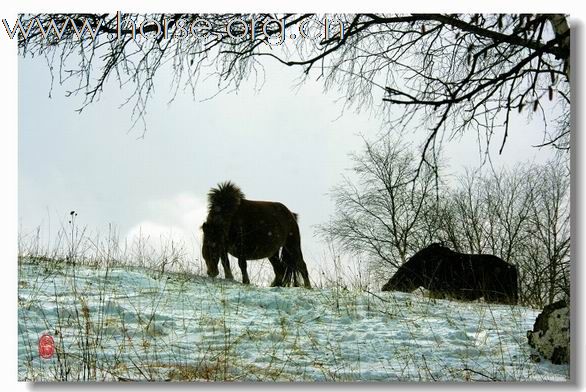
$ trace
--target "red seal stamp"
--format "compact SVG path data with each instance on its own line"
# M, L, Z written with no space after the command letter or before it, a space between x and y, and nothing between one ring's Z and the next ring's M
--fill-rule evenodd
M40 357L44 359L50 359L53 355L55 351L55 346L53 337L49 333L44 333L39 339L38 345L38 349Z

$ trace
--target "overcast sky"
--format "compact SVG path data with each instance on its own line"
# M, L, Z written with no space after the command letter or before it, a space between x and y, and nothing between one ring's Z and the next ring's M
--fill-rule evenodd
M315 235L315 225L326 222L334 208L329 192L351 165L348 153L362 149L361 133L368 139L380 131L381 121L366 111L359 113L349 110L343 111L336 94L324 94L320 82L309 81L299 89L294 88L300 71L271 62L266 64L266 82L261 91L255 91L253 83L245 83L237 93L223 93L210 100L200 101L215 92L213 83L203 84L196 99L188 92L181 92L169 105L171 74L158 74L156 93L148 106L147 131L143 139L141 127L128 132L131 125L130 107L119 107L129 93L113 83L107 85L101 100L89 106L80 114L74 111L80 106L80 98L66 98L65 93L72 85L59 86L56 82L49 99L50 75L44 58L19 58L19 216L20 232L26 235L40 226L45 240L67 221L69 210L78 211L78 223L93 232L107 233L109 223L117 227L122 238L135 236L140 230L156 242L161 236L187 242L191 250L199 248L200 226L206 215L206 194L211 187L224 180L231 180L240 186L248 198L280 201L299 214L303 249L307 263L314 267L322 261L327 248ZM511 166L529 160L544 161L551 153L529 147L541 141L543 123L527 124L518 120L498 163ZM475 139L470 137L451 143L445 151L452 172L479 166L479 159Z

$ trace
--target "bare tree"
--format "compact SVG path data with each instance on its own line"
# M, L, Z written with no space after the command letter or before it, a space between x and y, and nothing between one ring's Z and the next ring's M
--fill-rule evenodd
M371 14L327 15L321 19L313 15L174 14L124 15L94 14L45 14L21 16L20 53L45 56L61 81L72 77L79 85L71 94L84 94L86 105L97 99L110 77L120 84L134 86L127 101L133 103L135 119L142 118L153 90L153 79L158 71L168 64L175 78L176 91L185 86L196 94L199 77L212 73L217 77L219 89L238 88L242 80L252 75L262 78L262 59L270 58L289 66L300 67L304 76L322 79L326 88L342 90L348 103L358 107L378 105L380 112L389 117L389 128L397 131L421 128L427 131L422 147L417 175L424 164L434 166L436 150L443 138L474 131L488 147L495 134L500 136L501 152L506 142L513 116L538 113L556 127L544 127L543 144L562 149L569 149L570 60L570 29L566 16L554 14L412 14L386 15ZM16 31L17 27L4 23L8 31ZM138 31L149 38L134 39ZM189 34L193 25L200 35ZM551 106L558 108L552 115L547 109Z
M336 211L329 223L320 227L321 234L331 241L340 245L345 250L355 254L365 255L376 264L383 262L388 264L389 269L397 268L416 250L424 244L426 231L423 216L430 208L436 196L435 177L431 171L427 170L420 175L415 182L410 182L417 167L417 160L412 152L403 144L397 142L390 138L384 138L373 144L365 143L365 150L353 156L354 164L351 178L346 177L342 183L334 189L332 193L336 206Z
M486 227L484 227L488 221L487 211L482 196L482 184L483 180L476 171L468 171L464 177L460 178L459 185L461 186L455 190L452 198L455 217L451 222L456 227L451 229L455 232L460 244L457 248L473 253L482 253L487 244L486 231Z
M503 169L497 172L494 171L484 177L482 183L482 202L484 206L486 219L485 225L486 249L506 260L515 260L518 256L520 246L526 239L526 226L529 218L531 193L536 185L536 179L531 176L532 168L525 165L520 165L512 169Z
M529 295L533 296L533 302L543 305L553 302L561 297L570 295L570 206L569 202L570 184L569 176L564 166L554 161L540 168L535 169L534 176L538 182L536 187L531 193L530 207L531 211L529 219L528 235L531 246L527 256L527 263L529 268L533 268L532 272L535 282Z
M484 174L478 171L467 173L460 181L458 186L444 196L451 201L447 205L443 228L438 238L446 238L456 250L475 253L492 253L517 266L519 270L520 298L526 303L542 306L569 294L570 248L569 174L561 161L557 159L542 165L523 165L511 170L502 170Z

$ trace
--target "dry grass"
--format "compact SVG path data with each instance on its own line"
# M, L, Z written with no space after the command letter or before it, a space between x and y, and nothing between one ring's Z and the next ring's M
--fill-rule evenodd
M26 290L27 297L19 297L19 379L35 381L315 381L343 382L364 380L360 355L353 361L347 361L347 343L340 342L332 325L320 318L292 323L298 308L285 308L276 315L269 329L246 328L235 331L229 323L243 311L240 300L227 301L226 289L238 285L243 295L253 289L221 279L213 281L201 277L201 272L189 262L181 248L174 245L157 254L132 246L123 248L111 232L100 242L79 233L73 223L61 238L72 238L78 242L64 241L60 251L29 253L42 247L31 245L21 246L22 253L19 258L19 291ZM364 269L344 269L339 258L333 257L333 268L323 272L311 296L333 317L354 320L371 317L381 319L390 324L401 322L406 342L417 342L423 330L434 330L433 316L439 300L418 295L401 299L380 293ZM420 352L409 345L365 346L368 350L393 352L393 359L380 361L380 370L387 373L390 381L433 381L446 375L461 381L522 380L533 372L526 358L513 358L501 339L487 347L500 355L500 362L489 367L478 363L475 350L462 350L459 367L448 366L435 357ZM137 272L151 280L138 297L130 297L125 288L109 285L111 274ZM29 333L39 329L51 331L55 338L57 352L53 361L38 361L35 336ZM208 312L203 304L183 302L181 293L194 288L210 291L203 296L213 299L214 312ZM171 305L183 314L181 321L158 319L157 314L170 292L179 300ZM475 340L480 341L486 325L499 324L490 306L482 306ZM443 321L457 331L463 322L456 303L453 313L443 315ZM186 331L201 326L207 328L209 341L191 341ZM255 355L264 360L261 365L243 354L242 345L255 345ZM130 313L112 308L111 298L117 298L133 307ZM57 276L67 282L67 297L53 285ZM42 313L41 319L28 319L26 310L34 308ZM445 337L438 330L434 349L442 349ZM47 292L52 293L51 304L37 301ZM510 316L520 321L521 312L512 306ZM35 267L38 274L25 274L23 269ZM55 312L56 323L52 323L48 312ZM194 281L199 279L209 283L194 286ZM85 285L90 274L91 292ZM290 306L304 306L302 302Z

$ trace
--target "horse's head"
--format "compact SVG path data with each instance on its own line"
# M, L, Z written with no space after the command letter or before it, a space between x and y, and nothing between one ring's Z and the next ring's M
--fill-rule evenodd
M435 266L435 261L443 258L452 253L452 251L441 243L433 243L420 250L405 262L387 284L394 290L408 292L410 292L421 286L425 286L426 281L430 275L429 268Z
M411 292L421 285L420 275L408 267L408 262L407 262L397 270L395 274L391 278L382 288L382 291L392 291Z
M452 251L441 243L432 243L416 253L400 267L387 283L382 288L383 291L395 291L410 292L416 289L416 288L424 285L424 280L423 278L426 274L426 263L437 258L438 256Z
M203 236L202 254L207 266L207 274L212 277L215 277L219 274L218 265L222 252L225 252L224 237L225 237L223 228L218 224L207 221L202 226Z

